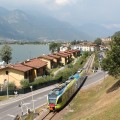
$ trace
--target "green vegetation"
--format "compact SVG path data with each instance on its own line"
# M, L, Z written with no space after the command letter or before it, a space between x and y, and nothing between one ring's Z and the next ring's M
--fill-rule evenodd
M7 63L8 64L12 58L12 50L10 46L6 44L7 45L5 45L1 48L0 53L1 59Z
M21 81L21 84L23 88L29 88L29 86L34 86L32 87L38 86L42 86L49 85L53 83L55 83L61 78L55 77L51 77L53 76L47 75L49 76L37 77L34 82L29 83L28 79L27 81L26 79Z
M95 57L93 65L93 69L97 70L99 67L99 63L98 56L99 52L97 51L95 51Z
M109 75L111 75L115 77L116 77L120 76L120 37L114 37L110 45L111 49L112 50L107 51L106 57L107 58L103 59L102 66L103 70L108 71Z
M6 97L8 96L0 96L0 101L2 101L6 100L10 98L14 96L12 96L10 94L9 98Z
M112 37L113 38L119 36L120 38L120 31L117 31L117 33L116 31Z
M67 66L68 67L58 73L56 76L53 76L52 74L45 76L41 77L37 77L34 82L30 83L29 84L28 80L23 80L22 79L21 84L23 88L27 88L32 85L33 87L36 86L40 86L49 85L53 83L61 82L65 82L68 78L68 77L72 75L76 72L77 72L78 69L83 67L84 63L86 62L87 58L89 55L90 54L86 54L86 51L77 61L73 66L72 63Z
M70 104L70 105L67 109L63 117L63 120L119 120L120 118L120 113L119 115L120 107L120 93L119 95L120 89L120 80L116 80L116 82L113 77L107 77L103 82L98 84L99 85L94 85L89 88L81 90L76 96Z
M59 51L60 49L61 43L59 43L51 42L49 45L49 49L53 54L55 51Z
M60 77L61 75L62 79L62 82L65 82L71 75L75 74L75 71L76 73L78 69L83 67L83 66L86 61L88 59L86 58L90 55L85 53L80 57L78 58L77 62L73 65L72 63L67 66L68 67L58 73L56 76L56 77Z
M100 46L102 44L102 40L99 38L97 38L94 42L99 48L99 44Z

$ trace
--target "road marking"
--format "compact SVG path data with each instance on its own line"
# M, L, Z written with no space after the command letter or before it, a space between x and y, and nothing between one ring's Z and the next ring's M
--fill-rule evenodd
M17 100L12 100L11 98L12 101L5 103L0 103L0 106L2 106L16 102L20 100L20 97L23 97L21 98L24 99L28 98L32 95L27 95L26 97L24 93L23 96L24 97L20 96L18 96ZM56 83L54 86L50 86L44 90L44 89L40 91L41 90L39 90L34 93L33 91L34 95L39 94L46 91L51 90L54 88L55 88Z
M7 116L9 116L15 118L15 116L10 114L7 114Z
M46 95L44 95L44 96L36 99L36 101L43 99L48 96Z
M9 109L0 113L1 114L3 114L8 111L14 109L18 108L18 106L17 106L13 108L11 108Z
M31 103L23 103L25 104L21 104L24 105L29 105Z

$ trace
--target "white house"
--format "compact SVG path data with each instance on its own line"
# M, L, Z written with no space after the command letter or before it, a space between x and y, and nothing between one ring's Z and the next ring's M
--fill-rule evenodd
M61 46L60 49L60 51L64 51L68 50L68 47L66 46Z
M87 43L88 44L84 43L86 44L83 43L81 44L73 45L72 44L71 49L77 49L81 51L95 51L95 44L91 44Z

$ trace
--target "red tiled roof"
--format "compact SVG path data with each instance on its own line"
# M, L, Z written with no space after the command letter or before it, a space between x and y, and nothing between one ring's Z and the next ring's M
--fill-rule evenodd
M60 52L58 53L63 54L69 56L70 54L71 53Z
M33 68L26 66L22 64L18 63L19 64L11 65L7 68L15 69L16 70L25 72L30 70L33 69Z
M69 52L75 53L77 51L73 50L69 50Z
M43 58L49 60L53 60L54 58L50 56L46 55L42 55L44 56L40 56L39 58Z
M64 54L58 53L54 53L57 55L63 57L67 57L69 56Z
M63 51L66 53L72 54L74 52L67 51Z
M39 68L43 67L47 65L47 62L45 62L39 59L33 59L24 63L23 64L27 66L29 66L35 68Z
M75 50L76 52L80 52L80 50Z
M53 54L49 54L48 56L58 59L61 57Z

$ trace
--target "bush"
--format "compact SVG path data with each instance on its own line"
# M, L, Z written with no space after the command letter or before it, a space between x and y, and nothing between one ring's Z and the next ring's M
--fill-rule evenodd
M8 84L8 88L9 90L13 90L16 89L16 86L14 82L12 82Z
M29 80L27 79L25 79L20 82L20 83L23 88L26 88L30 86Z

